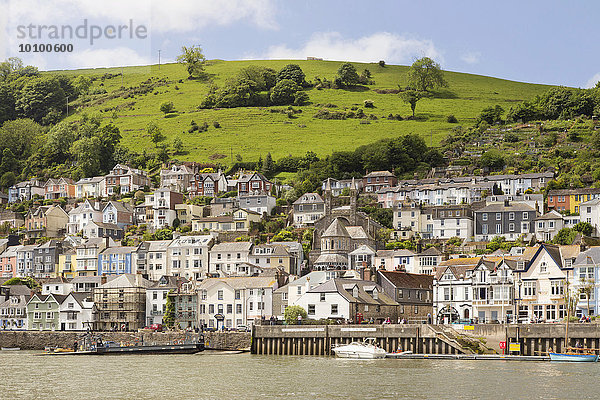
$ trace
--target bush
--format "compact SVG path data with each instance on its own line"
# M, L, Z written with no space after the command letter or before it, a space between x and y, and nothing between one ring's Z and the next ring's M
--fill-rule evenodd
M384 60L380 60L378 63L380 67L385 67L386 65L385 61Z
M452 114L451 114L447 116L446 121L449 123L458 123L458 121L456 117Z
M174 107L173 102L169 101L167 102L163 102L160 106L160 111L166 114L170 113L174 111Z
M364 100L364 107L367 108L374 108L375 106L374 107L374 102L371 100Z
M285 309L284 315L284 319L288 325L297 324L298 322L298 316L301 316L302 320L307 320L307 314L306 310L302 307L297 305L289 306Z
M221 128L221 126L219 122L217 121L213 122L214 129L215 128Z
M271 93L271 100L273 104L278 105L285 105L294 103L295 97L297 92L301 90L300 86L294 81L290 79L281 79L276 85L273 89Z
M303 105L307 104L309 100L309 96L306 92L302 91L297 91L294 96L294 105L300 106Z

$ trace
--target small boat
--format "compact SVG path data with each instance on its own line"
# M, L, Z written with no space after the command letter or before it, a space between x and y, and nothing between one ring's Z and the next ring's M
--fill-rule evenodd
M0 349L3 351L17 351L21 350L20 347L1 347Z
M594 354L587 354L565 353L554 353L550 352L549 355L551 361L568 362L597 362L599 356Z
M370 338L362 342L354 342L347 344L336 345L332 350L336 356L342 358L365 359L376 359L385 358L387 353L385 350L379 347L374 344L375 340L374 338Z

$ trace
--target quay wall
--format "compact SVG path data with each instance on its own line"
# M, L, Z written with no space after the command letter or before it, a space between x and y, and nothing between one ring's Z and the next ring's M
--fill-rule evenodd
M368 338L375 338L377 344L389 352L398 351L411 351L418 354L460 354L468 351L460 338L469 338L478 340L491 350L500 353L500 342L521 343L521 355L539 355L550 350L561 351L565 348L565 324L524 324L520 325L478 324L469 326L413 324L401 325L389 325L319 325L257 326L253 327L253 334L251 351L254 354L298 355L332 355L331 349L333 345L361 341ZM586 348L600 349L600 324L584 324L574 323L569 326L569 346L574 346L578 342Z
M46 346L57 347L72 347L74 343L82 334L82 332L48 331L0 331L0 347L19 347L24 350L43 350ZM131 343L136 341L141 342L142 338L146 344L167 344L175 341L180 341L186 339L186 332L102 332L101 335L104 341L113 341L119 343ZM251 337L250 333L244 332L207 332L205 335L205 343L207 348L223 350L233 350L246 349L250 347ZM197 339L197 334L188 334L188 338Z

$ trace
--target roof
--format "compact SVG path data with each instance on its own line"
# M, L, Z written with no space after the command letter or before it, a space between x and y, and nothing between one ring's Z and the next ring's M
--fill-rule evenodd
M597 247L592 247L588 249L583 252L579 253L573 265L593 265L600 264L600 246L595 246Z
M538 220L562 220L563 218L563 216L561 214L554 210L552 210L537 218L535 219Z
M103 289L116 288L130 288L132 287L147 288L153 285L153 282L143 278L141 275L135 274L122 274L106 283L99 286L99 288Z
M368 235L367 234L364 230L362 226L348 226L347 225L346 230L352 239L369 239Z
M337 293L344 297L348 302L355 303L382 305L399 305L395 301L384 292L381 286L372 281L368 281L355 279L335 278L327 281L308 291L307 293ZM377 289L378 294L377 298L375 298L366 292L374 289ZM358 287L358 294L355 298L352 293L354 287Z
M449 259L444 261L440 262L439 266L470 266L474 267L478 265L482 259L481 255L476 257L466 257L468 258L461 257Z
M163 275L158 281L154 282L151 286L147 288L148 290L157 289L174 289L178 288L181 283L185 280L185 278Z
M320 237L348 237L350 236L345 226L338 217L336 218L323 233Z
M132 246L117 246L113 247L109 247L104 250L100 254L104 255L117 254L127 254L131 253L136 252L137 248L138 247Z
M205 279L198 287L200 289L207 289L219 283L224 283L235 289L258 288L266 288L273 287L277 282L273 276L257 276L255 277L234 277L212 278Z
M252 242L225 242L214 245L210 251L213 252L225 252L246 251L250 251L252 246Z
M493 203L482 208L474 212L477 213L492 212L508 212L521 211L525 212L528 211L532 212L536 212L535 209L523 203L511 203L507 206L503 203Z
M322 254L315 260L314 265L319 264L338 265L342 264L343 265L348 264L348 261L345 255L339 254Z
M31 295L32 290L28 287L24 285L7 285L2 287L4 287L10 288L9 289L9 295L12 296L26 295L25 296Z
M422 288L431 289L433 286L433 275L418 274L414 274L405 272L397 271L389 271L381 270L377 272L384 277L397 288Z
M364 176L365 177L393 177L396 176L392 173L388 171L373 171Z
M110 201L101 209L103 210L110 205L113 205L117 211L118 212L122 212L131 213L133 212L130 205L126 203L119 201Z
M548 196L567 195L590 194L600 194L600 188L578 188L576 189L557 189L549 190L548 192Z
M148 252L166 251L168 246L169 246L172 241L170 240L161 240L157 241L150 241L144 242L148 244Z
M292 204L309 204L320 203L324 203L324 201L321 196L317 193L305 193Z
M477 266L475 265L445 266L439 266L435 268L435 279L439 280L443 276L445 272L449 269L455 277L455 279L463 279L467 277L467 271L471 271Z
M420 256L438 256L442 254L440 250L439 250L435 247L429 247L429 248L422 252L417 255Z
M363 254L368 254L375 255L376 253L376 251L370 246L363 244L348 254L352 255Z

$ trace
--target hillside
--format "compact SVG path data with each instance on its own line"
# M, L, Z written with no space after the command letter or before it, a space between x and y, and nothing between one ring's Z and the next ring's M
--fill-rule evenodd
M429 144L437 145L446 134L458 125L470 126L484 107L497 104L508 110L512 104L533 97L547 90L550 86L522 83L476 75L452 72L444 72L449 85L436 98L421 100L417 106L417 120L396 121L381 118L390 114L410 115L410 107L396 94L377 94L374 89L396 89L399 85L405 85L407 66L401 66L353 63L359 72L366 68L370 70L375 84L361 90L325 89L308 89L311 104L299 108L303 112L290 119L286 114L271 112L270 108L248 107L244 108L199 110L197 106L208 91L210 83L188 80L185 68L178 64L142 67L125 67L121 79L121 68L48 72L77 76L81 74L95 77L91 92L105 89L107 93L90 95L84 105L78 100L69 106L77 111L67 119L77 119L80 112L99 113L103 118L112 119L123 135L122 144L136 151L153 148L144 129L152 121L156 122L167 136L167 144L178 137L183 141L184 154L177 157L183 160L206 161L213 155L227 156L219 162L231 164L231 155L241 154L246 162L255 160L269 152L277 159L289 154L301 155L310 150L321 156L340 150L350 150L379 139L413 133L424 136ZM260 65L278 70L290 62L300 65L310 82L316 77L333 79L341 63L329 61L266 60L256 61L226 61L214 60L207 63L206 71L214 84L221 85L245 66ZM363 123L358 119L326 120L312 118L323 104L335 104L340 109L362 106L365 99L374 100L375 109L364 109L365 113L375 115L378 119ZM178 113L175 117L165 118L159 109L160 103L172 100ZM192 120L200 124L206 121L210 126L207 132L189 134L188 130ZM458 124L446 123L446 117L451 113L459 120ZM221 124L220 130L212 126L215 120ZM126 90L121 90L122 79ZM135 91L147 93L131 94Z

